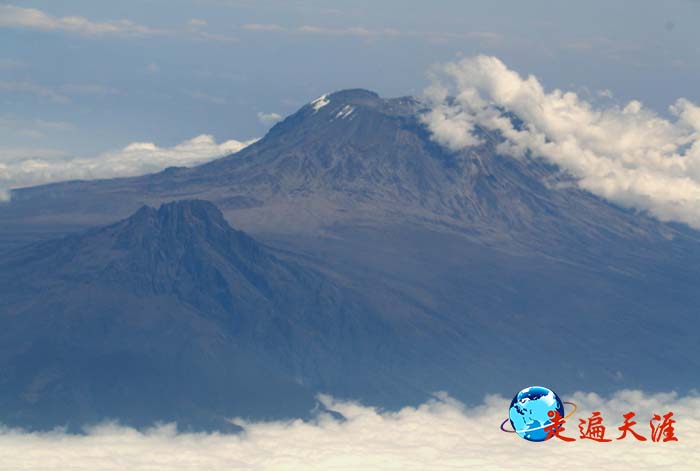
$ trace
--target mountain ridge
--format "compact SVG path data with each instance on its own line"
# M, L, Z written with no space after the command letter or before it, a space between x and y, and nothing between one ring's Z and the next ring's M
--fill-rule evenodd
M99 237L70 236L50 243L39 253L35 246L0 253L0 275L10 283L23 279L1 263L26 252L40 258L52 254L51 243L85 254L66 267L65 279L48 280L58 291L86 279L102 287L88 300L110 313L105 300L127 300L131 310L143 313L174 310L180 319L204 319L192 325L221 327L237 306L226 299L240 300L245 308L239 312L264 313L238 319L247 339L243 345L209 327L199 337L230 353L232 347L246 359L226 374L231 378L269 358L270 376L298 393L299 403L308 405L314 392L328 392L390 409L421 402L431 391L445 390L462 401L480 400L484 392L510 394L526 384L551 384L557 391L571 392L584 387L601 393L626 388L685 391L697 387L700 350L692 333L699 327L696 306L700 303L700 242L696 231L625 210L578 188L570 177L533 155L520 160L497 153L498 135L481 130L483 145L459 152L449 152L435 143L416 113L420 104L410 98L385 99L364 91L330 94L303 106L241 152L192 168L171 168L154 175L98 182L65 183L18 191L16 200L0 208L0 238L17 245L107 223L110 229ZM239 253L249 253L238 236L223 245L216 235L223 224L217 213L250 236L266 255L257 273L271 288L250 281L235 263ZM156 222L160 210L144 209L178 200L207 199L219 209L206 206L207 224L195 221L182 227L179 212ZM126 237L116 251L114 221L137 211L139 237ZM271 394L250 410L253 415L283 412L279 397ZM54 302L72 313L86 302L77 288ZM15 264L40 281L48 265ZM86 255L90 249L110 262L110 270L93 270L95 262L103 259ZM177 399L187 404L205 397L188 390ZM221 398L215 413L238 409ZM669 341L663 348L650 348L658 335ZM204 371L227 371L223 361ZM13 313L0 309L0 319L8 322ZM66 312L55 320L59 325L72 319ZM23 309L41 309L24 298ZM188 245L189 227L198 242ZM138 322L133 339L144 333ZM184 334L175 343L189 345ZM255 387L240 397L255 396ZM198 409L186 408L191 419Z
M297 207L307 205L319 214L316 221L312 214L294 228L300 231L317 230L345 219L349 212L366 213L368 217L382 217L392 213L454 227L505 224L500 230L524 226L537 230L551 212L559 212L554 219L575 216L582 220L568 222L591 228L601 225L599 212L605 213L608 230L615 228L610 219L620 219L619 233L639 232L640 226L660 237L671 237L679 231L668 225L618 207L579 189L557 168L536 158L517 159L500 155L495 151L500 136L477 128L485 144L460 152L449 152L434 142L418 117L421 104L411 97L384 99L369 90L351 89L323 95L326 105L318 108L310 103L271 128L265 137L241 151L195 167L169 169L150 175L120 179L61 183L13 191L14 205L0 206L0 219L12 223L18 213L39 205L34 211L48 211L52 200L68 198L77 210L77 215L62 214L82 225L85 218L98 218L101 223L110 223L91 202L82 200L81 194L96 192L107 197L118 187L121 203L99 201L122 217L144 204L158 204L170 200L196 197L216 202L228 216L238 215L237 223L252 232L275 231L262 221L251 219L246 213L256 213L266 206L280 208L269 218L280 219L278 212L290 210L288 200L294 197Z
M495 149L499 136L479 129L485 144L462 152L448 152L434 142L418 118L420 103L411 98L383 99L368 90L349 90L323 95L328 104L317 109L310 103L272 128L264 138L237 153L192 168L170 168L152 175L103 181L59 183L31 189L13 191L17 212L35 205L51 208L51 200L69 198L80 212L75 216L65 215L67 219L83 220L87 217L99 217L93 205L80 199L80 194L93 192L109 194L116 185L124 204L107 203L120 217L144 203L156 204L173 199L197 197L214 201L229 215L243 213L238 223L254 232L271 230L263 222L251 220L245 213L256 212L260 207L276 205L283 211L290 210L283 199L294 198L319 212L318 222L310 216L295 229L303 232L307 226L317 230L344 218L349 211L365 212L376 217L398 212L404 216L459 227L481 224L530 225L529 231L540 225L531 223L533 217L543 218L562 207L575 205L556 217L569 217L566 213L579 215L581 225L598 226L596 211L608 213L607 219L618 218L625 225L619 231L626 233L642 224L649 230L665 236L678 232L669 226L617 207L573 186L556 167L534 158L520 160L499 155ZM0 218L14 210L6 205L0 208ZM311 193L318 194L318 201L308 201ZM352 112L339 115L348 106Z
M111 418L139 426L159 420L178 420L185 426L227 429L227 416L277 417L306 416L316 404L312 385L319 385L318 373L333 378L332 370L353 371L347 357L335 356L353 348L346 338L365 346L353 360L364 366L380 343L372 338L387 330L378 317L372 317L350 293L320 273L276 257L243 232L232 229L214 204L192 199L164 204L158 209L144 206L130 217L108 226L25 247L0 261L0 335L2 346L0 358L0 423L46 428L68 424L77 430L84 424ZM289 396L281 404L269 394Z

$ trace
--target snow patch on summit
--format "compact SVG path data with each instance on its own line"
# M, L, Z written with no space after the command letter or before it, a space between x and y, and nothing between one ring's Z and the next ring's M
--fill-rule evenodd
M318 112L320 109L324 107L330 103L330 100L327 99L327 94L324 94L310 103L311 105L314 109L314 113Z
M345 105L336 115L335 118L339 119L343 119L348 117L353 113L354 109L355 108L349 105Z

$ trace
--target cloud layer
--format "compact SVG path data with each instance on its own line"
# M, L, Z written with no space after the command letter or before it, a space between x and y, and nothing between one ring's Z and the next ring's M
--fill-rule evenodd
M61 32L95 38L100 37L147 37L159 35L173 36L178 35L185 35L193 39L220 42L239 42L238 38L209 32L202 29L208 25L206 21L199 19L190 19L183 30L168 30L142 25L128 19L102 22L96 21L80 16L57 17L38 9L21 7L13 5L0 5L0 27L23 29L48 32Z
M474 132L476 126L501 132L506 140L499 150L518 159L529 151L556 164L576 177L582 188L623 206L646 211L664 221L680 221L700 229L700 106L682 98L668 108L674 119L666 119L635 100L623 105L603 107L585 101L575 93L560 90L546 91L535 76L523 78L494 57L480 56L445 65L438 69L434 83L424 94L432 110L423 116L435 140L455 151L479 144L479 139ZM519 130L510 119L503 116L502 110L512 112L525 123Z
M72 179L90 179L140 175L161 170L170 166L187 166L202 163L221 156L237 152L255 140L243 142L232 139L218 144L211 135L201 135L171 147L160 147L153 143L143 142L132 143L120 150L106 153L90 158L67 158L60 156L39 158L28 155L12 155L9 150L4 151L0 150L0 201L9 199L10 189Z
M26 8L10 5L0 5L0 27L8 27L25 28L46 31L63 31L91 36L114 35L150 35L163 33L162 31L138 24L128 20L105 22L95 22L79 16L63 17L54 17L38 9Z
M562 399L577 403L579 410L567 423L565 434L578 437L578 418L588 418L593 411L601 411L608 438L618 438L623 413L637 412L635 431L649 437L648 414L674 412L677 442L657 443L630 440L596 443L585 440L568 443L553 440L543 443L532 443L500 431L498 426L507 416L509 399L490 396L479 406L467 407L443 394L420 406L390 413L353 403L321 398L327 407L342 414L345 422L322 413L312 422L293 421L289 422L249 423L238 421L246 431L238 436L211 434L177 434L175 426L169 425L142 432L114 425L105 425L91 429L86 436L72 436L58 432L37 434L8 430L0 430L0 470L32 469L36 471L60 469L66 471L93 470L176 470L324 470L398 470L405 471L485 469L491 470L560 469L564 463L567 469L616 471L669 469L684 471L696 470L700 454L700 398L666 394L646 395L633 391L622 391L607 399L591 394L580 393Z
M272 125L282 120L284 118L280 114L273 112L268 113L262 112L258 112L257 115L258 121L262 124L268 126Z
M303 25L296 27L287 27L272 23L248 23L241 26L242 30L261 33L283 33L307 35L351 37L357 37L365 39L375 39L384 38L393 39L401 37L408 38L420 38L438 42L443 42L452 40L461 41L478 41L494 45L503 42L504 38L501 34L490 31L468 31L460 32L401 30L394 28L370 29L363 26L329 27L313 25Z

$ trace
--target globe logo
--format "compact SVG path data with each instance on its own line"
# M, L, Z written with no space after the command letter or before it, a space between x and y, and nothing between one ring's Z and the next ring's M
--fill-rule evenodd
M576 410L576 405L569 402L563 402L555 392L545 387L537 386L532 386L522 390L512 399L509 410L509 417L501 425L501 430L505 432L516 433L521 437L529 441L541 442L549 439L564 420L570 417ZM564 404L570 405L574 408L569 414L565 416ZM509 422L513 430L509 430L504 427Z

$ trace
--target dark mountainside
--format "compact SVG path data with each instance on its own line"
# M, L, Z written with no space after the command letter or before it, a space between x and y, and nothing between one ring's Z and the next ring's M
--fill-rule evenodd
M162 205L158 210L145 206L131 217L113 225L66 238L29 246L4 259L0 265L0 372L1 422L17 425L33 424L49 426L66 423L75 426L111 417L137 425L150 425L156 420L177 420L191 426L224 426L223 416L283 417L306 414L315 406L312 387L324 387L326 381L353 392L353 383L385 349L386 327L350 294L319 273L276 258L247 235L231 228L215 206L205 201L184 201ZM388 385L379 368L372 368L374 377L361 377L363 385L381 387Z
M421 105L411 98L383 99L365 90L347 90L312 102L273 128L264 138L240 152L194 168L173 168L145 177L55 184L13 191L13 202L0 206L0 276L3 280L0 315L3 331L0 386L5 421L29 424L59 423L78 409L90 420L109 415L144 424L154 417L177 418L185 423L218 419L232 413L254 417L297 415L313 406L312 394L321 391L393 408L423 400L431 391L444 390L458 398L473 402L492 392L508 395L530 384L544 384L562 393L583 390L603 393L624 388L685 391L700 385L700 345L697 341L700 273L700 233L682 226L666 224L608 203L577 188L566 174L536 158L515 159L497 154L498 135L480 131L485 144L454 154L435 144L417 116ZM170 230L162 210L144 209L118 224L59 239L55 237L124 219L142 206L195 198L212 201L235 228L244 230L262 244L225 242L209 230L224 222L188 222L188 236ZM57 416L42 422L31 411L40 401ZM218 220L206 203L180 203L163 208L206 206L206 220ZM136 407L141 397L150 397L157 405ZM249 248L269 261L258 266ZM121 375L98 376L94 371L122 371ZM31 241L53 240L21 248Z

